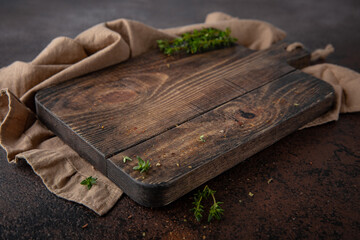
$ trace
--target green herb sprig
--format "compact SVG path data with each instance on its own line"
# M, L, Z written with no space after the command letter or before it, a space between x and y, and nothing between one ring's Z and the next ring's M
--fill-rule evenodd
M217 191L212 190L206 185L203 191L199 191L195 194L194 195L194 201L192 204L195 206L190 210L194 212L194 215L197 221L201 221L201 220L203 216L202 214L204 210L204 206L201 204L201 200L209 198L211 196L213 201L213 205L210 208L208 218L208 222L209 222L214 218L220 221L222 214L223 216L224 210L219 206L224 203L222 202L217 202L215 198L215 192Z
M138 166L133 167L134 170L136 170L140 171L140 173L146 172L150 169L151 165L148 159L146 163L141 157L137 156L138 162Z
M96 184L97 178L94 178L91 176L87 178L81 182L81 185L86 185L88 188L89 191L93 185Z
M129 161L133 161L132 160L130 157L126 156L123 157L123 162L126 163L129 159Z
M194 30L193 32L187 33L182 34L181 37L171 40L157 40L158 47L164 54L168 55L172 55L176 53L187 52L185 53L193 54L231 46L238 40L230 36L231 30L228 28L224 31L212 28L204 28L201 30Z

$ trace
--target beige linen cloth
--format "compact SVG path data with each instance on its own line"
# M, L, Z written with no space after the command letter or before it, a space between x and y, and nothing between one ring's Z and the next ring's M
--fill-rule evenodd
M25 159L49 190L60 197L85 205L100 215L105 214L118 200L124 192L94 168L44 126L39 121L34 113L34 96L37 91L43 88L126 60L139 55L156 46L156 40L173 38L185 32L206 27L212 27L224 30L228 26L232 32L232 36L238 39L238 43L251 49L258 50L264 49L285 38L285 32L265 22L253 20L242 20L222 13L216 12L208 15L204 24L199 24L163 30L156 29L132 20L121 19L97 25L81 33L74 39L59 37L53 40L32 62L28 63L17 61L7 67L0 69L0 117L1 121L0 132L0 144L6 151L8 161L15 163L20 159ZM360 86L360 74L345 68L329 64L321 64L303 69L303 71L326 81L333 85L337 93L338 102L333 111L316 120L313 124L317 124L338 119L339 112L351 112L360 110L360 94L356 94ZM90 176L98 178L97 183L89 190L79 182Z

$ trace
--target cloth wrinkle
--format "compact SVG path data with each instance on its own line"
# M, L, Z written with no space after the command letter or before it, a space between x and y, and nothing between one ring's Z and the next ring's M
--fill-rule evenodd
M298 48L304 49L304 45L300 42L294 42L290 44L289 44L286 49L286 51L291 52Z
M311 61L314 62L320 59L325 59L329 55L335 51L335 49L332 44L327 44L325 48L323 49L317 49L311 53Z

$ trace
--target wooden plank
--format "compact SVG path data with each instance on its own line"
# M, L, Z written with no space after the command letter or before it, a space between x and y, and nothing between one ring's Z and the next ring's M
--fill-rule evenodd
M107 171L110 178L123 189L131 197L140 204L147 206L162 206L171 202L212 178L223 172L294 131L310 120L323 113L333 104L334 96L332 88L327 84L297 71L231 101L226 104L151 139L135 146L108 159ZM145 175L131 169L136 165L136 161L123 163L122 156L130 156L134 158L138 155L151 162L153 168ZM205 142L198 141L201 135L205 136ZM157 167L155 163L159 163L162 165Z
M290 72L295 70L284 61L286 54L283 44L266 51L257 52L253 53L247 49L239 46L185 58L167 58L156 52L152 52L140 58L110 68L95 74L91 74L73 81L40 92L36 97L37 104L40 108L51 109L52 114L67 125L74 132L100 152L108 157L131 146L135 145L144 139L150 138L164 131L193 117ZM156 61L152 60L155 54L160 60ZM139 69L139 64L146 67ZM113 138L107 137L111 133Z

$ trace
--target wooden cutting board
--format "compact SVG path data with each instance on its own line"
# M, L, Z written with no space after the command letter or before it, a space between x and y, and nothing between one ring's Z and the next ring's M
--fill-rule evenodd
M46 125L82 156L113 181L128 195L137 202L146 206L163 206L173 201L214 177L279 140L328 110L334 103L334 90L326 83L295 69L309 63L309 55L305 50L297 49L291 53L284 51L288 43L279 43L264 51L252 51L241 46L233 47L190 56L167 57L155 50L126 62L63 83L40 91L36 95L37 115ZM136 155L151 162L151 169L146 173L141 173L132 169L137 165ZM130 156L134 161L123 162L123 156Z

